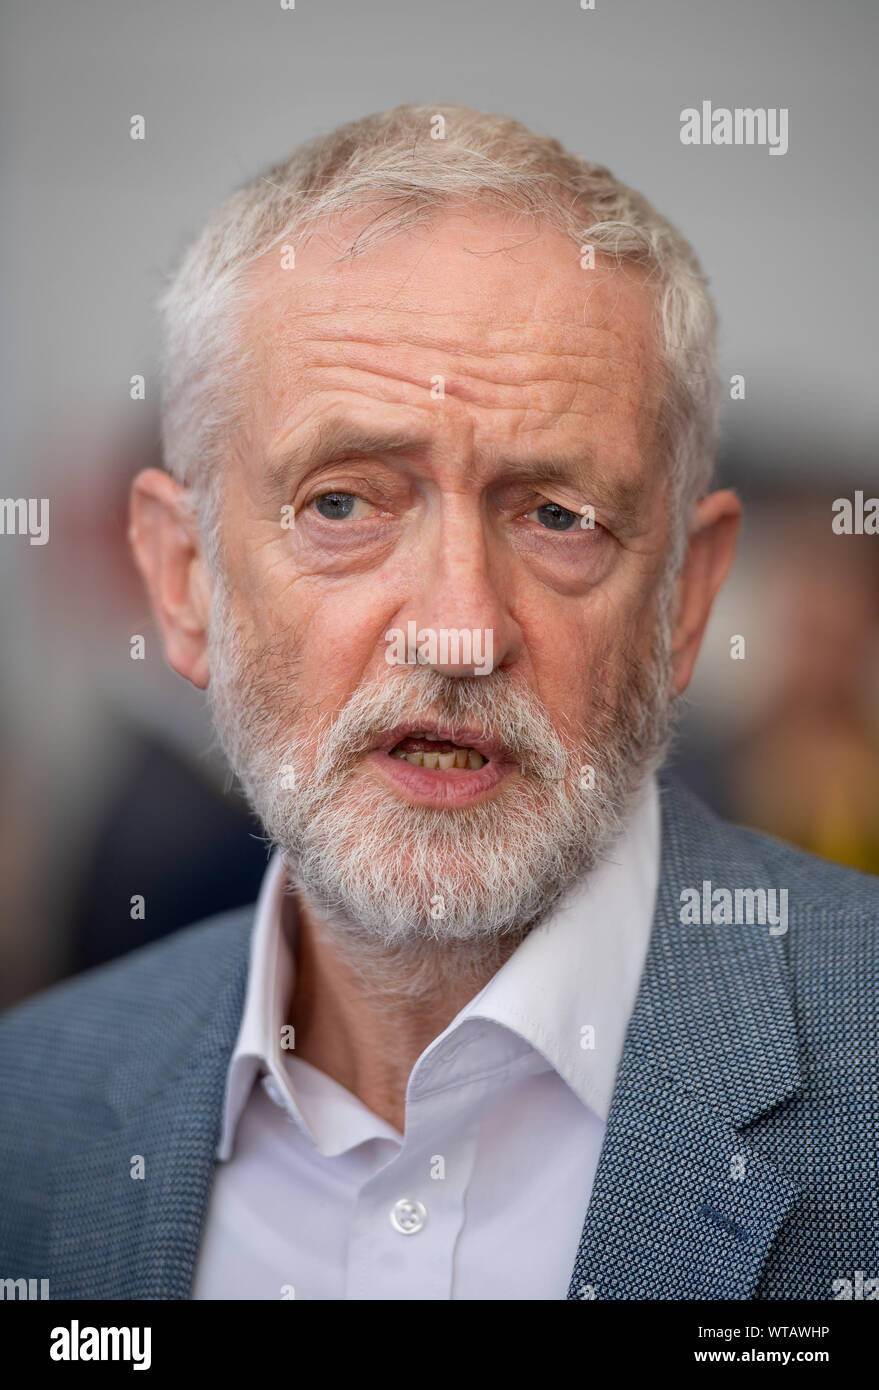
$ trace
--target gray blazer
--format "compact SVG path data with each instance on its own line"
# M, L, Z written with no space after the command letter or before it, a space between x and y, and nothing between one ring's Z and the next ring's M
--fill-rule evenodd
M762 835L725 824L671 778L662 778L662 867L650 947L618 1074L607 1130L567 1297L571 1299L825 1299L879 1297L879 1114L879 879L817 859ZM253 911L249 908L194 926L28 1000L0 1017L0 1278L48 1279L52 1299L188 1299L219 1140L226 1070L242 1012ZM758 924L681 923L682 893L712 888L788 890L788 930ZM129 1176L134 1155L145 1158L146 1181Z

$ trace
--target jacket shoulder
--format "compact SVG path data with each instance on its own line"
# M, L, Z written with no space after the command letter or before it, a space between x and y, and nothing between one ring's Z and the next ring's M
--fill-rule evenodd
M666 824L674 820L674 840L685 846L686 857L710 862L715 872L715 886L731 887L763 886L787 889L791 920L817 917L841 927L869 924L879 927L879 877L823 858L770 835L723 819L677 780L667 776L660 781ZM759 884L750 882L761 872L764 880ZM722 864L724 880L716 877Z
M801 910L830 913L843 922L854 922L866 916L875 923L879 914L879 877L820 857L763 833L742 827L736 827L745 848L762 859L773 871L781 887L788 886L789 892Z
M44 1274L47 1268L51 1213L57 1209L56 1181L63 1182L90 1149L158 1095L170 1093L201 1052L222 1060L231 1047L239 1021L245 983L252 909L211 918L60 984L6 1011L0 1018L0 1185L6 1200L0 1204L0 1256L9 1274Z
M219 915L192 925L130 953L53 986L0 1014L0 1096L33 1087L43 1103L65 1105L101 1072L135 1051L156 1055L165 1041L186 1030L187 1020L200 1017L227 979L246 963L253 907Z

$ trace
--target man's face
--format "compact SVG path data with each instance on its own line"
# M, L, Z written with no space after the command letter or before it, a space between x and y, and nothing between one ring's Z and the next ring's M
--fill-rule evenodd
M459 936L523 929L591 861L665 731L667 660L657 669L657 599L669 538L663 474L655 440L662 385L651 337L652 299L633 270L581 269L578 247L552 229L511 234L507 218L471 209L339 262L339 244L315 239L283 270L279 248L255 268L249 305L250 398L223 480L222 533L225 584L215 591L209 664L211 696L222 740L265 822L311 890L329 906L390 941L408 933ZM347 244L367 221L362 216L344 227ZM472 652L448 637L471 633Z
M295 269L281 270L276 252L258 268L248 336L256 354L247 424L225 478L224 534L229 582L259 644L269 646L288 633L297 657L297 695L310 709L340 709L362 680L388 675L386 632L394 628L475 629L493 632L493 661L539 695L555 724L588 724L593 701L606 696L620 676L620 652L644 659L653 634L655 589L668 544L661 472L654 447L660 386L650 336L651 296L631 272L580 269L578 248L552 229L512 237L505 221L483 214L448 218L415 236L399 236L354 261L334 262L335 249L314 241L297 256ZM398 446L351 451L337 461L326 458L338 432L386 436ZM295 507L294 529L282 529L282 507ZM581 508L594 507L595 528L582 525Z

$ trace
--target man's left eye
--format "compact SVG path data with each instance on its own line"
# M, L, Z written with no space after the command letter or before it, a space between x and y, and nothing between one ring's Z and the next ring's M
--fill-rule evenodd
M312 504L321 516L330 520L360 519L369 513L369 504L354 494L343 492L329 492L313 499Z
M540 506L527 514L526 519L534 519L541 525L548 529L558 531L569 531L577 528L581 520L581 515L555 503L549 502Z

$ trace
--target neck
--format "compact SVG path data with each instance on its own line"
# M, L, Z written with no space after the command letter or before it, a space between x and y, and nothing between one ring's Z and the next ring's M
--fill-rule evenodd
M317 911L298 890L294 895L296 967L290 1015L295 1028L296 1054L345 1087L400 1133L404 1131L406 1090L410 1072L422 1052L494 975L520 942L517 936L485 943L425 941L393 949L347 934Z

